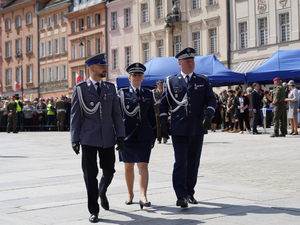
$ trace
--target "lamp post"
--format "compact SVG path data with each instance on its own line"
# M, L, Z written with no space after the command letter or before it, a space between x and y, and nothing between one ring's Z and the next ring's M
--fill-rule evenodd
M21 81L20 79L21 84L20 88L22 92L22 101L23 99L23 87L22 89L23 81L23 61L22 59L21 74ZM17 49L17 53L16 56L15 56L19 64L19 60L20 61L22 57L22 53L21 53L20 49Z
M82 36L79 38L80 42L79 46L82 47L84 47L84 54L85 60L86 62L86 38L83 36ZM84 62L85 66L85 75L87 78L87 71L86 70L87 70L85 62ZM84 79L83 77L82 79Z
M174 23L177 21L176 16L175 14L171 13L167 14L167 15L165 20L166 24L165 28L170 29L172 29L172 54L174 57Z

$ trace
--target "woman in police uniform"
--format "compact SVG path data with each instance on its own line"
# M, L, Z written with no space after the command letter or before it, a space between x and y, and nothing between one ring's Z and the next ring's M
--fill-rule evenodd
M144 77L144 72L146 68L142 63L135 63L127 67L128 77L131 84L129 87L121 89L119 93L126 135L123 151L119 152L120 161L123 161L125 165L125 177L128 190L128 196L125 202L127 205L131 204L134 196L133 192L134 178L134 166L136 162L139 170L140 202L139 203L142 210L143 206L148 207L152 204L147 199L146 195L148 183L148 166L151 150L153 148L156 137L156 121L154 107L154 102L152 93L150 90L140 87Z

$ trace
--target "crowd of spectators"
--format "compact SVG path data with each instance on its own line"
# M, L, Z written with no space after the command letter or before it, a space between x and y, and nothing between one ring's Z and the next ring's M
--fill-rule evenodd
M214 132L218 129L222 129L223 132L238 133L242 134L246 132L250 134L254 132L251 129L253 121L253 109L251 97L251 93L254 91L254 87L248 87L245 94L241 86L235 86L235 88L227 90L226 89L222 90L219 94L215 93L217 105L214 117L212 121L212 131ZM290 122L291 130L290 134L298 135L297 129L300 123L300 102L299 98L300 94L300 85L296 85L292 80L288 84L284 82L282 85L286 91L286 102L287 118ZM273 117L272 104L267 95L272 95L272 90L263 90L261 87L257 90L261 97L261 101L258 122L258 126L264 127L264 117L263 108L266 108L266 128L270 128L273 124Z
M45 99L41 98L36 98L31 101L27 99L19 100L18 94L16 102L19 110L17 111L18 117L17 127L18 131L47 131L58 130L57 125L56 114L57 116L56 104L60 99L51 97ZM0 131L6 131L7 126L8 118L7 106L11 98L6 98L4 99L0 99ZM68 131L70 126L70 117L71 103L71 99L65 96L61 96L61 100L65 101L65 106L64 110L65 116L63 121L64 125L62 130Z

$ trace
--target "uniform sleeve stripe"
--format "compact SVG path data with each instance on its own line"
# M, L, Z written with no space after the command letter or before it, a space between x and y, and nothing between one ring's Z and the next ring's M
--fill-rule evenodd
M168 116L168 114L166 113L161 113L160 116Z
M215 108L211 107L213 106L208 106L207 109L209 109L209 108L213 110L215 113Z

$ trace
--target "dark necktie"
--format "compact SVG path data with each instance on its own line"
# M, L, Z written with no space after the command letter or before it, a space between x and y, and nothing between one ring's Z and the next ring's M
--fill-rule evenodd
M97 92L100 97L101 88L100 90L100 83L98 82L96 83L97 87Z
M186 75L186 80L188 84L189 82L189 75Z
M140 92L138 88L137 87L136 92L137 97L139 97L140 96Z

